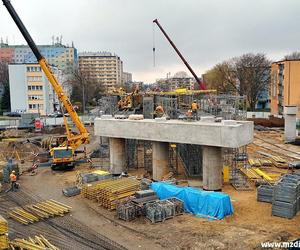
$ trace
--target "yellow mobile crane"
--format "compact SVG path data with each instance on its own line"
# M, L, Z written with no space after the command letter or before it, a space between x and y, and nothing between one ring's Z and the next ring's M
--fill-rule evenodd
M66 117L64 117L65 129L66 127L67 140L62 144L56 147L51 148L50 153L52 157L52 168L57 169L74 168L74 158L76 153L75 151L80 145L89 143L89 134L87 130L74 109L73 106L67 96L64 92L61 86L52 72L45 58L41 54L38 48L12 5L9 0L2 0L4 5L7 9L12 18L30 47L43 71L51 84L58 97L60 101L63 105L66 111L79 131L78 135L71 132L67 123Z

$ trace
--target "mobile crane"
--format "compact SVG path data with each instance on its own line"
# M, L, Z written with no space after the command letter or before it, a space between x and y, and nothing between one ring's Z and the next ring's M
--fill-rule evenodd
M65 142L50 149L50 154L52 157L52 169L69 169L74 167L75 158L76 154L76 150L80 145L89 143L89 134L87 130L74 109L72 104L60 85L47 62L40 52L34 41L29 33L9 0L1 0L6 8L31 49L44 73L48 79L59 99L66 111L69 115L79 132L78 134L73 133L70 129L67 122L67 119L64 115L64 121L66 132L66 140Z
M181 53L170 38L157 19L153 20L153 22L157 25L164 35L176 52L186 66L190 72L194 77L196 81L199 85L200 90L206 90L206 87L202 80L200 80L189 64L185 59ZM155 48L152 49L155 50Z

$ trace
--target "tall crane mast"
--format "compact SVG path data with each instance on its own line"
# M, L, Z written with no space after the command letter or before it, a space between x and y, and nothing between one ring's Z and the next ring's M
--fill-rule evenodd
M155 19L154 21L153 19L153 23L157 24L157 25L164 35L176 52L188 69L195 79L198 84L199 84L199 88L202 90L206 90L206 87L204 83L198 77L189 64L185 59L181 53L173 42L163 28L160 24L158 20L159 19Z
M67 136L67 141L65 145L64 145L66 149L64 153L62 153L62 148L54 148L54 156L55 154L55 150L60 151L57 155L57 159L58 163L70 162L73 160L74 152L81 144L85 144L89 142L89 134L87 130L74 109L73 106L53 73L45 58L43 57L35 43L25 26L16 12L10 1L11 0L2 0L4 5L30 47L38 62L49 81L57 95L60 101L69 115L79 132L80 133L76 135L70 132L66 119L64 116ZM70 156L70 152L70 148L73 154ZM68 155L68 157L64 156Z

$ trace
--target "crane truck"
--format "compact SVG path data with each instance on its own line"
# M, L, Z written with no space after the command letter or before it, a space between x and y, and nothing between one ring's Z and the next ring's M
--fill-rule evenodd
M61 144L50 149L50 154L52 158L52 169L70 169L74 167L76 152L80 145L89 143L89 134L86 128L80 119L69 99L67 95L64 93L63 89L56 78L46 60L42 55L39 50L34 41L9 0L1 0L20 31L31 49L37 60L41 68L48 79L58 97L59 101L62 103L65 110L69 115L74 124L78 130L77 134L72 132L69 127L66 116L64 116L64 121L66 132L66 140Z

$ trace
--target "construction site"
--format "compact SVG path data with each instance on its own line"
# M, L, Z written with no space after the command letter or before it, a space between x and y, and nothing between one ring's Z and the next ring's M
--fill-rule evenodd
M40 52L9 0L2 0L4 5L28 44L62 105L63 116L60 124L47 122L42 118L23 113L20 118L11 118L17 126L0 126L0 178L1 182L0 205L0 249L27 249L32 250L53 249L150 249L300 249L300 139L296 125L298 106L286 104L283 117L258 118L247 115L247 96L221 94L213 89L207 89L204 82L199 79L157 20L153 21L160 29L194 77L198 86L198 90L181 88L171 91L142 91L136 88L130 94L120 89L107 93L97 100L98 106L94 108L93 115L86 120L79 116L53 73L47 61ZM285 243L285 245L262 245L268 243Z

